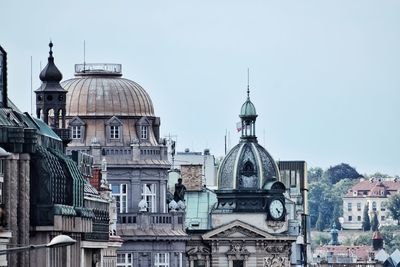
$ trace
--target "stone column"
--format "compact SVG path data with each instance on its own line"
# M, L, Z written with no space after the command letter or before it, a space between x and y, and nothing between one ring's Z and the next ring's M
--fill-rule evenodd
M9 244L12 246L16 246L18 243L18 237L19 233L18 228L18 213L17 215L18 207L18 194L19 190L18 185L18 164L19 154L13 154L6 160L5 173L7 178L5 182L7 188L6 209L6 216L7 225L8 229L12 232L12 236ZM18 258L18 253L8 254L8 260L9 266L17 266Z
M29 154L21 154L20 159L18 163L18 191L18 206L17 210L18 220L18 242L19 246L24 246L29 245L29 228L30 220L29 222L30 206L30 158ZM18 261L18 266L26 266L28 262L29 252L25 252L19 254Z

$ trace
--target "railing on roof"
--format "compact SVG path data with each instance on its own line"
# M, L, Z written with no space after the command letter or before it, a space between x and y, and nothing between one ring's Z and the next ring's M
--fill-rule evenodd
M184 221L184 213L179 212L169 213L153 213L142 212L138 213L119 213L117 219L120 226L124 228L130 228L128 227L136 228L140 227L145 229L162 228L179 229L183 229Z
M103 75L108 76L122 76L122 65L120 64L106 63L87 63L83 64L75 64L75 75L78 76L101 75L102 77Z

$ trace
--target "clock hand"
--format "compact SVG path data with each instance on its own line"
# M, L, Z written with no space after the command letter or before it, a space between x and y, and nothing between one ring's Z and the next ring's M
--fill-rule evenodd
M280 216L280 212L278 208L276 208L277 211Z

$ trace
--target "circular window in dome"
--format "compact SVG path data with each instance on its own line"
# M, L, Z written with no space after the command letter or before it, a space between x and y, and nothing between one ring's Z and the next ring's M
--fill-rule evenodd
M52 95L48 95L47 98L48 101L52 101L53 100L53 96Z
M42 96L40 95L38 95L37 100L40 101L42 100Z

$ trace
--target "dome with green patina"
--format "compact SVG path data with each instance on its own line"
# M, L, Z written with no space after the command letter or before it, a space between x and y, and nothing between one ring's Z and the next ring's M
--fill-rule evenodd
M251 102L249 96L244 104L243 104L241 108L240 117L255 116L257 116L255 107L253 103Z

